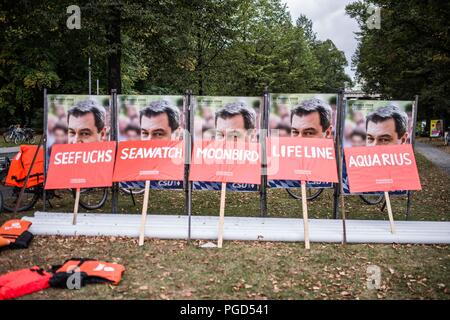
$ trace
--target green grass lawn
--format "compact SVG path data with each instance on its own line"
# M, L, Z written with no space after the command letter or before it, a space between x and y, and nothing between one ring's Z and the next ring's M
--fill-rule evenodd
M310 251L306 251L302 243L244 242L225 242L223 249L200 249L196 240L190 246L184 241L147 239L143 247L138 247L136 239L112 237L46 237L38 236L27 250L12 250L0 252L0 274L10 271L35 265L49 267L73 256L103 259L124 264L127 269L120 286L94 285L76 291L49 289L23 298L43 299L240 299L406 299L450 299L450 245L383 245L353 244L348 245L313 243ZM450 178L420 155L416 155L423 190L414 194L410 220L450 221ZM179 214L183 212L183 192L175 191L150 191L150 214ZM231 193L227 194L226 216L259 216L259 198L257 193ZM268 197L269 212L272 217L301 217L301 205L283 190L270 190ZM345 205L348 219L387 219L387 213L380 210L380 206L367 206L357 196L345 197ZM199 191L193 193L193 215L218 215L219 193ZM332 218L332 193L329 189L316 200L309 203L309 214L311 218ZM370 290L366 288L368 266L374 264L381 268L381 286L379 290ZM139 214L143 196L138 196L138 206L132 206L129 196L120 195L120 211ZM405 216L406 197L393 197L392 202L395 220L403 220ZM62 193L62 199L53 203L55 211L70 212L74 200L70 194ZM3 212L0 216L0 223L13 216ZM34 210L17 216L32 215ZM35 209L40 211L42 204L38 203ZM107 205L102 211L111 211Z

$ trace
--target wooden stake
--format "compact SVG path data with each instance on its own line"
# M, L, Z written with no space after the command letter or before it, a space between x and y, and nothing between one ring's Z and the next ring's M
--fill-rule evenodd
M73 219L73 225L76 225L77 223L77 217L79 205L80 195L80 188L77 188L76 191L75 202L74 206Z
M147 216L148 202L149 196L150 182L151 181L147 180L145 182L145 186L143 203L141 221L140 229L139 242L139 246L141 246L144 244L145 230L146 220Z
M219 221L218 234L218 248L222 248L223 240L224 219L225 202L226 196L226 183L222 181L221 190L220 209Z
M394 221L392 211L390 200L389 193L385 191L384 193L386 202L386 207L387 205L389 219L390 223L391 233L393 234L396 232L395 229Z
M304 226L304 234L305 248L309 250L310 249L309 232L309 227L308 216L307 207L306 188L306 182L301 180L302 205L303 218Z

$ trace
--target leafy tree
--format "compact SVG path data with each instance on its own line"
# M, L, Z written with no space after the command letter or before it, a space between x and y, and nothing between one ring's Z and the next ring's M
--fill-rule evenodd
M449 1L430 0L426 1L416 0L403 1L387 0L367 0L355 2L347 6L346 10L349 15L357 20L361 29L358 34L359 42L358 48L353 60L358 78L363 82L365 91L381 93L385 98L394 99L413 99L416 94L420 94L419 117L427 119L434 117L450 119L450 101L447 96L450 85L450 59L449 55L450 47L449 27L450 5ZM381 7L381 29L370 29L366 23L369 16L367 9L370 5Z
M0 2L0 115L3 128L10 122L32 123L39 127L42 120L43 88L47 88L50 93L86 94L88 90L88 59L91 59L92 84L100 78L100 94L108 94L113 87L123 94L182 94L188 88L201 95L260 95L266 85L274 92L336 91L346 79L343 69L346 64L345 58L330 40L322 42L316 39L311 21L302 15L294 25L286 6L279 0L111 0L79 0L77 4L81 10L81 30L69 30L66 25L67 15L66 8L74 3L68 0L53 1L47 0L18 0Z

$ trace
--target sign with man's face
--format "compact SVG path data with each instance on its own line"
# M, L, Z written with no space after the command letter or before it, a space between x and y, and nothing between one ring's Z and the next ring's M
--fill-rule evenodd
M82 114L75 115L71 114L68 115L68 144L98 142L105 141L106 127L100 128L96 125L96 118L99 116L95 113L90 111L86 111L86 113Z
M111 123L110 108L111 103L110 96L104 95L47 95L48 112L47 117L47 155L49 155L53 145L60 144L66 144L98 142L106 141L110 140Z
M257 142L257 133L261 126L261 122L260 111L264 105L261 97L231 97L209 96L196 96L194 100L195 109L194 114L194 140L244 140L248 142Z
M110 121L110 96L67 95L47 95L48 111L47 127L48 143L48 148L55 143L79 143L108 141L111 126Z
M271 137L276 137L283 138L287 137L296 138L304 138L327 139L333 140L335 134L336 122L337 94L271 94L270 102L269 123L269 132ZM293 188L300 187L300 182L297 180L282 180L273 178L268 181L269 188ZM308 187L321 188L331 188L333 184L329 183L309 180Z
M213 96L196 96L193 101L194 107L194 126L193 131L194 141L221 141L253 143L258 142L258 134L261 127L261 119L260 112L263 107L263 99L260 97L235 97ZM220 190L220 183L214 182L215 180L196 182L193 185L194 190ZM257 183L228 184L227 189L231 191L257 191Z
M409 144L411 135L413 134L412 121L414 113L414 103L410 101L363 100L348 100L346 110L343 129L343 146L346 148L367 146L369 147L398 145ZM348 168L345 167L343 173L344 189L344 193L349 193L347 173Z
M413 102L409 101L364 100L348 100L344 124L343 141L344 147L361 146L360 141L362 137L366 146L395 145L409 143L412 132L412 117L414 113L413 106Z
M118 117L119 141L140 140L182 140L184 128L184 96L168 96L154 95L118 95L118 106L119 112Z
M185 100L184 96L168 95L118 95L118 114L117 121L119 141L164 141L168 142L173 141L182 141L185 127L184 112L184 106ZM182 180L170 181L163 179L159 181L151 178L151 189L182 189ZM144 182L136 181L141 179L120 183L125 187L132 188L144 188Z

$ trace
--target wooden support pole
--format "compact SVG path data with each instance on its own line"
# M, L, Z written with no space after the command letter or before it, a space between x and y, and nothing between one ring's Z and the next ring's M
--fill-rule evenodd
M222 181L221 189L220 208L219 222L218 231L218 242L217 246L218 248L222 248L223 243L224 223L225 201L226 197L226 183Z
M147 217L148 202L149 196L150 182L151 181L147 180L145 182L145 186L143 203L141 221L140 229L139 242L139 246L141 246L144 244L145 230L146 221Z
M393 235L396 231L395 230L395 226L392 211L389 194L388 192L384 192L386 203L387 206L389 219L390 223L391 232Z
M80 188L77 188L76 191L75 201L74 208L73 216L73 220L72 224L75 225L77 224L77 217L79 205L80 197Z
M304 228L304 234L305 248L309 250L310 248L309 233L309 229L308 214L307 207L306 186L306 182L301 180L302 205L303 220Z

